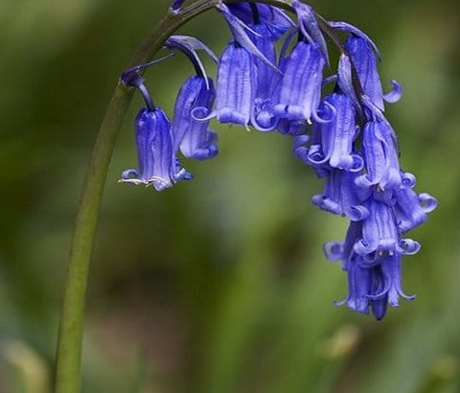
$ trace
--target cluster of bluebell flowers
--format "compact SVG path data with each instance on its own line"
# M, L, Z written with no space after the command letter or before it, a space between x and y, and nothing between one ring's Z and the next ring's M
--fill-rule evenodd
M398 101L403 90L394 80L392 91L384 95L377 67L379 59L378 48L367 35L355 27L344 22L330 22L315 13L310 6L297 0L291 2L294 20L281 10L265 4L244 2L227 4L220 2L215 6L227 22L232 38L218 59L207 46L194 37L172 35L165 43L165 48L186 54L196 72L184 82L178 94L172 122L161 108L154 105L140 71L151 64L130 68L122 74L121 81L127 85L137 88L146 101L146 108L141 109L135 121L138 159L138 170L131 169L124 172L120 181L151 186L159 192L181 180L189 180L193 176L184 169L178 155L203 161L218 155L217 134L209 128L210 120L250 127L262 132L278 132L293 138L293 153L325 182L323 192L312 197L313 204L327 212L346 217L350 223L344 241L326 243L324 249L327 259L340 261L348 277L349 288L347 298L336 304L345 304L352 310L367 314L371 311L378 320L384 317L388 305L396 308L400 297L411 300L401 289L401 256L417 254L421 246L418 242L406 237L407 232L427 220L427 214L438 206L436 199L425 193L417 194L414 189L416 176L401 169L399 163L399 148L396 135L385 115L385 104ZM216 85L207 74L198 54L201 49L217 62L217 76ZM330 64L326 37L330 40L341 54L336 68ZM175 0L170 12L180 13L183 0Z

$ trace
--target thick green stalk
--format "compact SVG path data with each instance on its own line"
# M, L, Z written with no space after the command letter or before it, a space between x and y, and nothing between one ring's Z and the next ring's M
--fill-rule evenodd
M80 393L81 358L85 301L89 267L102 196L111 157L116 140L132 96L133 91L118 83L108 106L87 167L78 211L72 238L66 284L62 304L56 363L55 393ZM143 42L131 61L127 68L148 62L162 47L166 39L171 35L181 26L197 15L212 8L221 1L218 0L198 0L177 14L169 13ZM259 2L288 8L290 0L264 0ZM227 3L236 3L240 0L226 0Z

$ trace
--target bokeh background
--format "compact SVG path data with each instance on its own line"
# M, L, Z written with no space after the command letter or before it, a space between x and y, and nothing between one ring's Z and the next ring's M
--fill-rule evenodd
M90 274L85 331L83 392L186 393L330 393L451 393L460 391L460 216L458 205L460 190L460 30L460 3L455 0L348 0L315 0L310 3L329 20L345 20L365 30L379 45L383 58L381 69L387 91L391 77L400 81L406 90L401 102L386 111L400 138L403 168L418 175L417 189L438 196L440 207L430 215L429 222L410 234L423 244L420 254L404 259L404 289L419 296L412 304L402 300L400 309L391 309L382 322L331 305L346 296L346 277L337 264L326 261L320 248L325 241L343 239L347 220L316 210L309 198L323 187L308 168L291 155L291 138L217 125L221 155L208 162L183 161L196 178L163 192L117 184L121 171L136 166L132 121L142 102L135 97L126 118L110 167ZM118 0L1 0L0 7L0 189L0 393L46 393L51 391L59 311L71 233L86 164L107 103L119 75L141 41L166 12L169 0ZM184 58L179 56L147 72L148 83L155 101L171 113L178 88L192 70ZM200 37L219 54L230 36L219 14L210 11L180 31Z

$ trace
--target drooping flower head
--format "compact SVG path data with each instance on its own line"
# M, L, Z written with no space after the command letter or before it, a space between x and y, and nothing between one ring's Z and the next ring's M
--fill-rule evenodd
M345 43L345 48L346 52L350 57L356 69L364 93L370 98L371 102L381 110L384 111L383 92L382 86L377 68L377 60L375 52L369 41L361 37L351 34Z
M251 54L236 41L232 40L223 53L219 61L217 80L217 93L215 113L217 120L222 123L230 123L242 125L246 127L249 125L252 114L255 91L256 68Z
M396 194L395 201L396 199L395 208L397 225L400 233L405 233L425 222L428 218L427 213L429 213L436 209L437 205L437 200L427 193L422 193L418 195L411 187L402 187Z
M317 112L321 97L321 89L323 77L322 73L325 62L319 46L315 43L312 44L301 40L295 46L285 65L284 74L280 90L279 103L275 105L274 111L277 117L289 120L304 120L308 122L312 120L321 121Z
M327 96L322 102L319 108L324 117L330 119L328 122L314 123L313 127L315 140L310 150L315 153L310 154L308 158L311 165L324 165L350 172L360 172L364 165L362 157L355 150L354 143L358 135L359 130L356 121L356 113L352 102L346 95L338 91Z
M392 198L395 191L401 187L402 183L401 172L395 142L394 132L389 123L385 120L368 121L363 128L363 149L366 165L366 174L361 176L358 183L361 188L370 192L373 190L386 193L388 198ZM371 187L376 186L376 188Z
M345 43L344 47L345 53L349 56L358 77L362 91L366 96L366 101L383 113L385 109L384 102L393 103L398 102L402 95L402 89L398 82L394 80L391 81L393 89L388 93L384 95L382 85L378 71L378 60L380 56L378 49L372 40L361 31L353 26L342 22L331 24L336 28L351 32Z
M257 104L260 108L260 103L270 98L272 91L274 73L280 73L275 64L276 54L274 45L275 37L270 29L260 16L258 5L249 5L237 7L231 7L221 4L216 7L222 12L233 36L227 47L220 58L218 66L216 108L213 114L219 122L239 124L247 127L253 123L259 129L255 114ZM248 20L248 14L252 17L251 24L246 24L244 20ZM238 18L238 13L243 19Z
M172 126L165 112L154 105L140 72L147 64L131 69L122 75L122 82L138 89L147 104L136 119L136 140L138 152L138 170L125 170L120 181L154 186L159 191L172 185L179 180L192 178L182 167L176 155L180 152L186 157L201 160L212 158L217 154L216 133L208 128L212 118L220 122L252 127L260 131L275 131L293 137L293 153L325 182L322 191L312 197L313 204L323 210L347 219L351 222L343 242L327 242L324 248L327 259L340 261L348 279L348 294L342 302L352 310L382 319L390 306L397 308L400 296L410 301L415 297L403 294L401 280L401 257L417 254L421 244L405 235L408 231L426 221L428 213L436 208L437 200L428 194L415 192L416 176L402 170L399 162L400 150L395 131L386 117L384 102L396 102L401 97L402 89L394 80L392 92L384 94L378 68L380 54L375 44L364 32L345 22L331 22L316 14L312 7L298 0L291 0L289 4L297 17L295 24L282 10L256 2L225 3L220 0L212 4L223 16L233 37L218 59L207 46L193 37L172 36L164 43L167 49L181 51L189 58L196 72L186 79L177 96ZM205 51L218 63L216 89L197 53L198 49ZM340 50L338 66L335 71L329 60L328 42ZM180 14L184 0L173 0L169 11ZM324 86L335 83L331 93L323 94ZM277 51L278 40L286 35L279 55Z
M264 8L257 4L250 4L249 8L252 14L252 23L247 24L249 28L248 35L256 47L264 57L256 56L253 57L256 70L255 90L251 125L256 129L260 131L273 131L277 126L279 121L274 114L274 106L279 95L278 91L283 75L282 70L274 66L277 64L277 55L275 45L280 36L281 31L283 33L293 26L293 22L280 11L276 13L274 11L267 16L273 15L274 20L281 19L278 22L282 27L273 28L271 23L267 23L260 11L268 12L274 7Z
M362 222L351 222L344 242L332 242L325 244L324 251L327 258L332 261L341 261L343 269L347 272L349 289L346 298L335 304L340 305L346 304L351 310L368 315L370 310L378 320L383 318L387 310L387 305L398 308L400 296L408 300L412 300L416 297L407 295L402 291L401 276L401 254L395 252L378 254L375 258L371 259L357 253L355 249L362 235L363 227ZM417 248L411 244L406 247Z
M206 79L201 76L193 76L188 78L181 88L177 97L175 106L172 130L175 141L174 151L177 151L178 147L185 157L201 160L209 159L215 157L218 153L217 142L217 134L213 131L208 129L209 121L199 121L194 118L194 113L200 112L201 118L205 117L211 112L215 97L215 91L213 83L211 79Z
M175 35L169 38L166 43L166 47L179 50L186 55L194 67L196 75L189 77L180 89L176 101L174 112L172 131L174 139L174 151L180 150L185 157L192 158L199 160L206 160L214 157L218 154L217 141L217 134L208 128L210 120L209 115L212 111L213 106L216 95L214 84L211 78L207 76L205 69L196 51L203 50L216 62L218 61L213 52L205 45L200 41L192 37Z
M138 170L130 169L123 172L121 177L120 182L153 186L157 191L161 191L172 186L176 182L180 180L189 180L193 176L184 169L175 154L173 134L172 133L170 120L164 111L155 105L140 73L141 70L169 57L167 57L142 65L131 68L125 71L120 78L121 83L137 88L143 97L147 107L140 110L135 120L135 134L138 162Z
M183 179L190 179L190 174L181 167L174 153L173 146L173 139L171 129L171 124L167 116L161 108L157 108L150 110L143 108L139 113L135 121L136 127L136 143L138 159L138 170L130 169L123 172L120 182L136 184L143 184L147 186L153 186L157 191L161 191L172 186L176 182Z

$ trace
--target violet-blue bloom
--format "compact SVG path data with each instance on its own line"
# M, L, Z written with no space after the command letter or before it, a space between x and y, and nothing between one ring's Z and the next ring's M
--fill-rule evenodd
M299 135L306 132L307 126L305 120L297 120L293 121L277 117L275 113L275 106L280 100L281 89L288 59L286 56L287 47L287 43L291 38L287 38L278 60L278 68L280 72L275 72L267 75L269 79L258 78L261 84L265 84L261 91L267 95L267 98L262 98L262 93L260 98L255 97L254 106L254 117L251 122L257 130L264 131L271 131L276 129L281 133L287 135Z
M405 254L411 255L417 253L420 248L420 244L410 239L402 239L398 230L396 217L394 209L383 202L374 199L371 197L366 201L365 205L369 212L368 216L363 222L362 239L356 242L354 248L355 252L362 256L369 261L374 261L378 258L384 255Z
M361 236L362 226L362 222L351 222L346 234L345 242L336 243L327 243L324 247L325 256L330 260L340 260L342 265L342 269L347 272L348 282L348 293L345 299L334 303L338 306L345 304L352 310L358 312L366 314L369 312L369 300L368 295L370 294L372 285L372 272L368 269L361 268L359 261L361 257L354 252L353 248L356 241Z
M362 222L351 222L344 242L330 242L325 244L324 249L325 254L328 259L334 261L341 261L343 269L347 272L348 280L348 293L345 299L339 302L335 302L336 306L345 304L352 310L360 313L369 314L369 307L378 321L383 318L386 312L388 303L391 307L397 307L400 296L408 300L413 300L416 296L409 296L404 294L401 283L401 258L400 254L396 253L391 254L387 253L371 261L356 253L354 249L362 234L363 226Z
M381 265L376 265L368 269L371 271L372 278L371 291L368 297L372 313L377 320L381 320L385 315L387 311L388 305L388 297L386 294L376 297L375 294L381 294L383 290L385 283L384 277L382 271Z
M401 257L398 253L391 256L387 255L382 258L379 265L381 270L381 276L379 277L381 281L380 290L379 292L375 292L368 297L373 300L384 299L393 307L399 307L399 298L400 296L407 300L411 300L415 299L415 295L407 295L403 292L401 282Z
M410 187L404 187L397 191L395 198L396 199L395 208L398 228L401 233L404 233L416 227L424 222L428 219L427 214L432 211L437 207L437 203L436 199L427 193L423 193L419 195Z
M339 302L334 303L339 306L345 304L352 310L360 313L367 314L369 313L369 300L368 295L371 294L373 281L372 282L373 273L371 269L363 268L359 265L359 256L354 256L349 259L345 265L345 269L347 273L348 281L348 293L345 299Z
M361 86L357 86L353 78L353 71L351 61L348 55L344 53L340 55L338 67L336 79L337 81L337 88L351 100L355 107L361 109L361 97L357 96L363 94Z
M216 116L218 121L222 123L232 123L242 125L247 127L250 122L253 111L254 100L256 85L256 75L257 71L253 60L253 56L244 48L232 40L221 56L218 67L216 109L210 116Z
M321 122L317 112L321 97L322 74L325 62L318 45L300 41L295 46L290 56L287 60L281 87L279 102L274 108L276 116L290 120L303 120L310 121L311 119Z
M360 176L357 180L357 184L361 190L362 198L367 198L372 191L372 186L377 186L376 192L383 192L383 198L389 201L393 198L394 192L400 188L402 184L402 173L399 167L398 153L396 149L394 132L389 123L385 120L377 120L373 121L368 121L363 128L363 151L365 159L367 174Z
M356 138L359 131L355 121L356 113L354 109L352 101L344 94L338 92L327 96L320 105L320 111L325 114L324 117L332 119L324 123L314 123L315 134L319 136L320 146L323 156L322 161L328 163L331 167L341 169L345 171L360 172L363 168L364 163L361 156L354 151L353 143Z
M162 109L157 107L152 111L142 108L135 121L136 125L136 140L139 170L130 169L123 172L120 182L124 182L136 184L144 184L147 186L153 186L157 191L161 191L172 186L176 182L183 179L190 179L191 175L182 168L173 151L173 138L171 130L171 124L167 116Z
M318 141L319 139L317 133L313 133L313 138L306 134L302 134L295 136L293 144L293 153L302 162L312 167L319 178L325 178L329 175L331 167L329 165L325 159L324 161L324 155L321 147ZM286 122L285 125L287 131L289 131L290 124L295 122L283 119L280 122ZM308 147L307 144L312 140L312 146Z
M346 303L351 310L361 313L368 314L370 307L377 320L381 320L385 316L388 304L392 307L399 307L399 296L410 301L416 297L404 294L401 283L401 257L397 254L390 256L386 256L382 258L379 264L369 267L363 267L361 261L363 260L359 257L350 260L346 267L349 285L349 291L345 301L335 303L341 305Z
M277 126L278 121L274 115L273 107L278 95L279 87L282 77L282 73L266 63L266 62L255 56L253 57L257 75L254 102L254 112L251 122L254 127L261 131L271 131ZM275 41L270 30L266 24L259 23L251 25L252 32L250 36L255 45L264 56L272 64L276 64L276 56Z
M277 120L273 114L273 94L282 74L276 66L276 59L275 42L278 37L261 17L258 4L248 4L241 6L228 6L224 4L218 4L217 7L223 14L233 35L235 47L242 47L246 52L244 57L252 59L252 65L246 63L242 71L251 69L250 78L250 90L246 87L246 92L251 100L250 108L247 102L242 109L250 111L250 122L246 119L242 120L236 116L220 115L218 111L221 102L219 76L222 81L221 70L227 70L223 61L225 52L219 65L217 109L217 119L222 122L231 122L247 126L251 124L260 131L272 131L277 126ZM245 90L241 89L235 93L241 97ZM232 75L237 75L237 70L234 70ZM238 18L238 13L242 18ZM231 98L227 93L227 98ZM234 68L242 66L238 65Z
M217 155L218 149L216 144L217 136L214 131L208 130L209 120L202 121L198 121L193 117L194 113L201 112L199 117L205 117L211 112L215 96L215 91L213 83L211 79L200 76L193 76L188 78L181 88L177 97L175 106L172 131L175 141L174 152L179 148L184 156L200 160L210 159Z
M323 194L319 194L312 197L312 202L321 209L337 215L346 215L351 221L358 221L362 220L368 216L369 212L361 203L356 192L356 187L354 183L356 176L356 174L352 172L348 172L333 168L331 168L326 178Z
M268 59L264 55L255 44L251 38L249 33L254 33L250 26L246 24L232 13L230 8L226 5L221 3L215 7L222 12L236 42L254 56L258 58L269 66L273 68L273 70L278 71L275 64L274 64Z
M396 81L392 80L393 89L388 94L384 95L380 78L377 67L376 46L367 36L351 34L345 42L345 51L350 57L356 69L363 91L369 99L371 103L381 111L384 111L384 100L391 103L397 102L400 98L402 94L402 88Z
M384 111L383 92L381 82L377 67L377 60L373 49L368 41L355 35L351 34L345 42L345 49L356 68L363 91L380 110Z
M257 57L254 57L254 62L257 69L257 81L256 98L263 100L271 98L273 93L274 87L282 77L282 73L276 70ZM270 31L266 24L255 24L251 26L253 33L250 33L250 37L256 46L264 56L272 64L276 64L276 55L275 42L271 35Z

